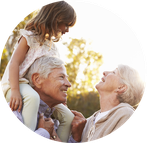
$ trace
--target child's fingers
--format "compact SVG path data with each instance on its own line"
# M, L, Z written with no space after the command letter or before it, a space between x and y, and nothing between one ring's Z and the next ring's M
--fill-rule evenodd
M9 105L11 109L12 106L12 100L10 98L10 104Z
M11 106L10 107L12 111L14 111L15 101L13 98L11 101Z
M15 104L13 109L15 110L13 111L17 110L17 109L19 105L19 100L16 100Z
M18 111L19 113L21 111L22 107L22 100L20 100Z

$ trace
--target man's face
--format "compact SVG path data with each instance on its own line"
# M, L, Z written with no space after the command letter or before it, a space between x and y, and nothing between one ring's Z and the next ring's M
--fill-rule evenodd
M67 99L67 93L68 87L71 87L70 81L69 83L67 76L68 78L66 71L65 66L60 67L62 68L58 68L51 70L53 71L49 74L48 78L44 79L42 79L41 89L40 89L43 95L47 97L49 97L50 101L56 104L57 102L57 104L61 103L65 103Z

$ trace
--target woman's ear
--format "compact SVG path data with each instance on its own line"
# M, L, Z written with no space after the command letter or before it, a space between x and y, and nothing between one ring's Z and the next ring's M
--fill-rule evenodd
M39 74L40 73L35 73L33 74L32 75L32 81L34 85L38 88L41 88L42 79Z
M123 84L119 86L116 90L117 93L120 94L124 93L127 89L127 85Z

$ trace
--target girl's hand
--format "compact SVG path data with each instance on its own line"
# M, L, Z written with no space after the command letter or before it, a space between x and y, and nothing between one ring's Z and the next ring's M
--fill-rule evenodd
M17 90L11 90L10 104L10 107L12 111L14 111L18 109L18 112L20 112L22 108L22 98L19 91Z

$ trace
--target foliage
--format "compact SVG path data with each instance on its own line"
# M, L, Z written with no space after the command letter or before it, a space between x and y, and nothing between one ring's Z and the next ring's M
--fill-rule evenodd
M99 96L97 92L86 92L88 93L80 94L75 95L77 96L72 96L68 95L67 105L70 109L75 110L80 112L87 118L93 114L95 112L100 109Z
M15 44L18 39L18 38L20 35L19 34L19 30L24 28L27 22L37 14L37 11L35 11L29 14L29 15L25 17L23 21L22 21L16 26L12 32L12 33L9 37L6 43L5 47L8 53L8 60L9 60L11 56L14 49Z
M94 86L99 80L99 68L102 64L102 55L93 51L91 51L89 50L90 46L89 42L88 44L84 39L71 39L71 40L70 44L64 43L65 44L68 50L68 54L67 57L69 62L66 65L67 73L69 76L69 81L71 82L72 86L70 89L69 94L72 95L77 94L75 93L80 93L92 91L95 89Z
M12 33L9 37L4 48L1 59L1 64L0 75L0 79L2 78L3 74L7 64L8 64L8 60L9 61L11 56L14 49L15 44L18 39L19 35L19 30L24 28L27 22L36 15L38 11L37 10L31 13L27 16L25 17L23 21L22 21L16 26L12 32Z
M102 64L102 55L93 51L90 51L90 44L85 41L87 40L81 39L71 39L71 41L69 44L65 43L63 44L67 46L68 52L68 53L67 57L69 61L66 65L67 73L69 76L69 82L70 80L72 86L71 87L68 91L68 101L67 101L69 109L74 109L83 113L85 117L89 117L91 115L96 111L99 109L99 99L97 91L95 91L95 85L99 80L99 68Z
M1 59L1 64L2 62L0 69L0 81L5 70L6 66L8 62L8 57L7 59L8 53L6 49L6 48L4 48Z

